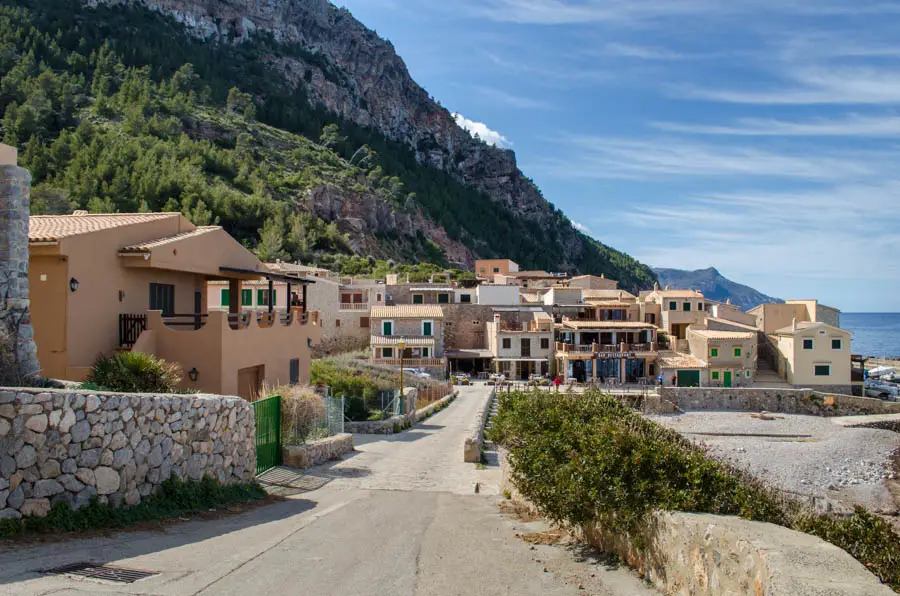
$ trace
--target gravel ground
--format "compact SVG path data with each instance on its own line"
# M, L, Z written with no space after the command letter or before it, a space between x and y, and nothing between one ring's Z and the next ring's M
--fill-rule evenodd
M714 456L727 460L786 491L812 496L838 507L860 504L877 511L894 512L897 508L884 480L893 479L891 460L894 453L900 446L900 434L885 430L839 427L825 418L807 416L774 414L779 419L763 420L751 417L750 413L716 412L698 412L672 416L648 416L651 420L678 431L695 441L705 444Z

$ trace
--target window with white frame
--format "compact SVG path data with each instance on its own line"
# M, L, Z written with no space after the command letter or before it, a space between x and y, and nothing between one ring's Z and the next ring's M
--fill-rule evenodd
M393 335L394 325L393 321L382 321L382 335L387 337Z
M422 321L422 336L429 337L433 336L433 321L427 320L429 321Z

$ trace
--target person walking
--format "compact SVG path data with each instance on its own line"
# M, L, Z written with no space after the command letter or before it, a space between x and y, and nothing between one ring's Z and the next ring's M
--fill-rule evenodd
M561 379L560 378L558 374L554 379L554 383L555 389L558 394L559 391L559 387L562 383Z

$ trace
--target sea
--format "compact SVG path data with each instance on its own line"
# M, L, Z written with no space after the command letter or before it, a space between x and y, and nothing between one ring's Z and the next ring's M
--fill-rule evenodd
M900 358L900 313L841 313L840 321L841 327L853 333L851 344L851 353L878 358L889 357Z

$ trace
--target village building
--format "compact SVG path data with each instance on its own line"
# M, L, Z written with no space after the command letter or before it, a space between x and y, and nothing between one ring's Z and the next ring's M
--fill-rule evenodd
M566 317L556 326L557 338L555 353L557 373L566 381L573 380L581 382L613 380L620 383L632 383L649 382L656 374L655 364L658 350L657 326L639 321L611 321L572 319Z
M599 276L589 275L584 275L573 277L567 281L567 286L581 288L585 290L618 290L618 282L614 280L606 279L604 273Z
M662 290L656 288L645 296L644 302L658 305L660 317L656 324L666 333L673 342L686 339L688 327L698 323L702 323L706 316L706 300L703 294L694 290L673 290L668 288ZM680 349L676 351L687 351Z
M270 293L276 280L304 289L310 282L273 273L219 226L197 227L179 213L91 214L78 210L72 215L31 216L29 230L29 279L35 336L44 376L78 381L83 380L98 357L123 349L149 353L180 365L184 374L181 388L251 398L264 383L275 384L309 382L310 349L322 334L316 314L308 311L300 298L293 308L271 306L258 313L243 313L236 299L225 312L208 310L208 282L226 282L232 295L245 296L243 284L265 279L264 285L248 287Z
M554 327L552 317L543 311L533 311L530 319L522 322L505 318L499 313L495 315L494 320L487 323L488 349L492 358L494 372L503 374L509 379L528 380L531 375L549 376L554 352Z
M821 391L848 394L853 393L853 383L851 377L851 336L850 332L823 322L794 321L786 327L775 331L772 336L778 356L777 367L778 374L794 387L817 389Z
M753 331L737 331L701 329L692 327L688 328L687 337L690 354L699 360L704 361L707 372L708 385L728 388L735 387L744 387L752 385L757 367L757 333Z
M371 359L373 363L399 367L420 368L438 377L443 377L446 372L446 363L444 351L444 313L439 305L396 305L394 306L373 306L370 310L371 323L370 348Z

